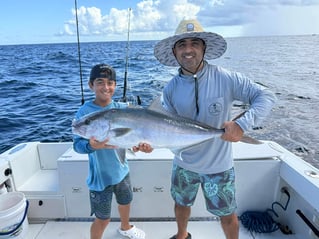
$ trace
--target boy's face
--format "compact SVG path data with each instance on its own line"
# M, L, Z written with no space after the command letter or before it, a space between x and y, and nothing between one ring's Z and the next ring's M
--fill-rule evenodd
M91 89L95 94L95 99L96 103L102 105L100 106L105 106L105 105L110 103L114 94L116 86L116 81L107 79L108 78L97 78L91 83L89 83L89 85Z

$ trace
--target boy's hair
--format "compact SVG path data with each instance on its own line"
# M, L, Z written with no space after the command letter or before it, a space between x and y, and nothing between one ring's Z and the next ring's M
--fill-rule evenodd
M106 64L100 64L96 65L91 69L89 82L92 84L95 79L98 78L107 78L107 79L116 81L116 73L114 69L110 66Z

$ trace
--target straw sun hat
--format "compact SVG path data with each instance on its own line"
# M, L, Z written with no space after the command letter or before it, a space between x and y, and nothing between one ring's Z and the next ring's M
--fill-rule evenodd
M182 20L175 31L175 35L164 39L159 42L155 45L154 52L155 57L157 58L159 62L165 65L170 66L179 66L179 63L177 62L172 50L176 42L182 39L187 38L199 38L205 41L206 47L205 56L204 54L204 59L208 60L215 59L223 55L227 48L227 43L223 37L215 33L209 32L205 32L200 23L196 20Z

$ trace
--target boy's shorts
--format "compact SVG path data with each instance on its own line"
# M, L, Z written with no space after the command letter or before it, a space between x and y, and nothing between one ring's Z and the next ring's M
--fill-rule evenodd
M194 202L200 185L202 189L206 203L206 207L209 212L217 216L226 216L234 213L237 207L235 196L235 178L234 167L224 172L219 173L215 174L199 174L182 168L174 164L173 167L171 183L171 193L172 197L178 205L185 206L192 206Z
M117 203L121 205L125 205L129 204L132 200L133 196L131 186L129 173L126 176L120 183L106 187L103 191L96 191L90 190L90 197L91 213L91 217L94 213L96 217L102 220L110 219L111 213L112 197L114 192L116 199Z

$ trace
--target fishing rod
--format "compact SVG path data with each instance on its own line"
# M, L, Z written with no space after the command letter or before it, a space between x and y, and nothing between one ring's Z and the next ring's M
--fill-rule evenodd
M127 90L127 86L128 78L127 80L128 68L129 51L130 43L130 22L131 8L129 8L128 11L128 29L127 36L126 53L126 61L125 66L124 81L123 94L121 102L126 102L127 100L126 94Z
M126 53L126 61L125 65L124 82L123 91L123 95L120 101L123 102L127 102L127 100L128 100L126 95L127 91L128 77L127 78L128 72L129 59L130 41L130 24L131 8L129 8L128 11L128 29L127 36ZM137 105L141 105L142 104L140 96L136 96L136 103Z
M131 8L129 8L128 11L128 28L127 37L126 56L125 70L124 79L124 86L122 99L119 101L126 102L127 102L126 91L127 93L128 76L127 78L128 72L128 67L130 43L130 22ZM76 20L77 38L78 54L78 58L80 70L81 93L82 97L81 103L82 103L83 106L85 100L84 99L83 81L82 74L81 56L80 47L79 32L78 21L77 4L77 0L75 0L75 6ZM141 100L139 96L137 96L137 104L140 105L141 105Z
M81 88L81 102L83 106L85 100L84 99L83 82L82 77L82 73L81 56L80 47L79 34L78 21L77 4L77 0L75 0L75 5L76 21L77 37L77 42L78 54L79 68Z

